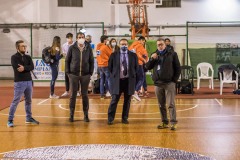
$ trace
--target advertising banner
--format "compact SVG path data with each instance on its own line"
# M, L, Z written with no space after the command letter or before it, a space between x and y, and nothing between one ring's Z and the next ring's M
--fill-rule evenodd
M51 75L51 70L50 65L43 62L42 58L33 58L34 67L34 71L33 71L35 75L38 78L36 79L33 75L33 80L36 81L42 81L47 80L47 81L51 80L52 76ZM59 70L57 80L65 80L65 60L66 59L62 58L59 63Z

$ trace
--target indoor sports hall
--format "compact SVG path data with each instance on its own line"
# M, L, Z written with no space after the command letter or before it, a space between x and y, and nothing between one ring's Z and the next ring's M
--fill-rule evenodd
M240 123L240 16L239 12L240 0L78 0L0 0L0 147L0 159L13 160L29 159L38 160L93 159L142 160L240 160ZM110 113L118 94L120 98L116 105L115 118L111 119ZM169 82L162 78L171 74L174 78ZM121 96L114 91L118 86L123 92ZM100 57L108 53L107 47L111 48L107 59ZM177 55L170 62L167 56ZM124 105L129 106L126 119L125 109ZM129 85L130 79L134 79L133 86ZM173 121L173 108L177 121ZM134 44L140 45L143 49L139 50ZM136 63L132 61L131 57L137 57ZM143 73L142 82L138 76ZM85 83L84 75L88 77L87 83ZM168 88L170 84L173 84L172 90ZM167 115L167 122L162 118ZM125 62L125 46L127 57ZM114 55L119 55L116 61ZM149 64L157 65L151 68ZM132 70L136 71L132 77ZM166 103L166 110L162 109ZM80 63L76 68L75 63ZM78 52L80 56L75 57ZM165 68L166 72L162 74Z

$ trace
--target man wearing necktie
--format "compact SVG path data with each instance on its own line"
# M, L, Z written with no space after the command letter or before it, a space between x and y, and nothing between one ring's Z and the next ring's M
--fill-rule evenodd
M130 123L128 121L128 116L130 107L131 97L134 94L136 82L136 77L138 66L138 59L135 53L132 52L128 50L128 40L126 39L121 39L119 43L120 45L120 50L116 50L115 52L111 54L108 64L108 68L110 72L110 80L111 84L113 84L110 91L112 95L112 99L109 106L108 113L108 125L112 125L114 120L118 102L121 96L122 91L124 94L124 99L122 115L122 123L126 124Z

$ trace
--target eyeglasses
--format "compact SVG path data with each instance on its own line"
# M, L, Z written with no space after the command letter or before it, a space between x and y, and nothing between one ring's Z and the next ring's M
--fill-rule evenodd
M159 43L161 44L157 44L157 46L164 46L166 44L163 43Z
M23 46L19 46L22 47L27 48L27 46L25 45L21 45Z
M127 46L129 44L119 44L122 46Z
M78 37L78 39L85 38L83 37Z

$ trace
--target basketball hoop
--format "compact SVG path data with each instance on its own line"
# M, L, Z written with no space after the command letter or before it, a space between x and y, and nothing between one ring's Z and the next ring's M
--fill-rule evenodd
M130 29L129 30L131 33L131 39L136 39L134 38L138 35L141 35L145 37L149 37L149 32L150 30L148 26L147 9L147 8L149 5L153 5L157 6L157 3L160 4L162 3L162 0L110 0L111 3L109 3L116 6L119 5L125 5L127 8L129 20L129 22L131 25Z
M110 0L110 4L113 5L122 5L120 4L125 5L134 3L135 0ZM162 0L142 0L142 4L147 5L162 5Z

